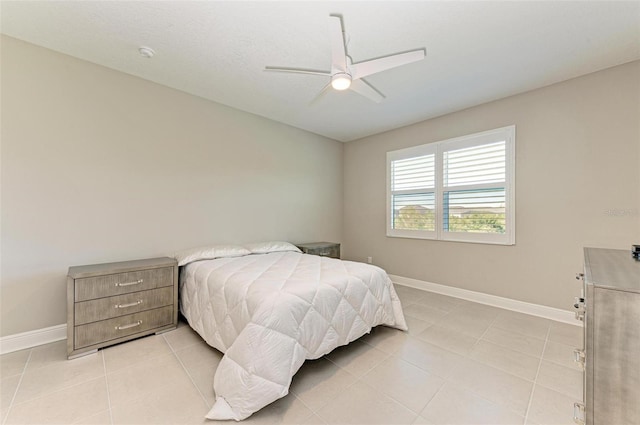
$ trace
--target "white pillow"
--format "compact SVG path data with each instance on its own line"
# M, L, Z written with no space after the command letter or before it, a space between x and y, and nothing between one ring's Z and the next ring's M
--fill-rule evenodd
M208 246L188 249L174 254L174 258L178 261L178 265L182 266L195 261L208 259L212 259L226 257L238 257L252 254L249 250L241 246L231 245L215 245L213 246Z
M297 252L301 252L299 248L292 244L288 242L280 241L269 241L265 242L262 242L247 244L243 246L253 254L264 254L272 252L290 251Z

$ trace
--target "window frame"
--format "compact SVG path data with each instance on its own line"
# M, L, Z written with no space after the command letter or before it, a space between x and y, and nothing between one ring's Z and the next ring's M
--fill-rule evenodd
M495 129L435 142L387 152L386 160L386 237L393 237L475 243L510 245L515 245L515 125ZM435 200L435 231L399 229L393 229L393 196L407 191L392 191L391 185L392 177L391 168L394 161L431 154L435 154L435 186L434 190ZM505 192L505 234L473 232L459 232L445 231L443 227L444 213L444 195L447 191L451 192L478 189L503 188ZM498 142L505 141L505 183L496 183L444 186L444 152Z

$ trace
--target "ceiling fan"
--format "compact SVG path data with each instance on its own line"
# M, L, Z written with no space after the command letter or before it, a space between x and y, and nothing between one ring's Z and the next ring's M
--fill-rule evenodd
M349 89L378 103L386 97L362 78L383 71L423 59L425 55L425 48L386 56L354 64L346 53L346 49L341 20L340 16L330 15L329 20L329 28L332 56L331 71L321 71L298 68L287 68L266 66L264 71L307 74L325 76L330 77L330 81L317 96L314 101L324 94L330 87L338 91Z

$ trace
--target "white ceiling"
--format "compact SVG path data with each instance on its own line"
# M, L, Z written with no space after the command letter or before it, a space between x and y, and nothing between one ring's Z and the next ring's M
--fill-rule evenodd
M640 1L515 2L401 1L259 1L1 1L1 33L243 110L341 141L349 141L610 67L640 58ZM348 43L347 50L354 63L412 49L426 48L427 59L368 77L368 81L387 97L379 105L351 92L331 92L313 104L309 103L329 80L322 76L263 72L265 65L329 70L331 58L327 19L330 14L341 14ZM154 48L156 57L147 60L138 54L139 45Z

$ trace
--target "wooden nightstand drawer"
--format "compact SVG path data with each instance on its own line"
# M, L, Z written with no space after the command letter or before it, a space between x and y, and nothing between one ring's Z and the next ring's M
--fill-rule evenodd
M75 302L106 297L156 288L173 285L173 267L162 268L131 272L76 279L75 290Z
M324 242L317 242L315 243L308 243L296 245L302 252L307 254L314 255L325 256L333 258L340 258L340 243Z
M167 325L172 324L173 318L173 310L172 305L160 308L146 311L88 324L75 327L75 348L77 349L90 346L95 344L109 341L136 334Z
M69 267L67 281L67 347L68 359L95 352L97 349L154 333L158 333L173 329L177 326L178 310L178 267L176 259L165 257L130 261Z
M97 299L75 303L75 324L76 326L101 320L103 320L156 308L173 304L173 288L170 286L156 289L131 293L117 296Z

